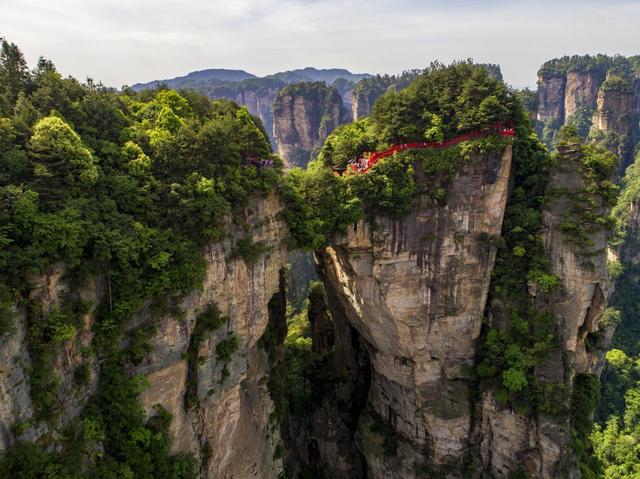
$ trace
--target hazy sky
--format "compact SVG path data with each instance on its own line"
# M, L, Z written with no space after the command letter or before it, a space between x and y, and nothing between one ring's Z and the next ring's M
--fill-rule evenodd
M501 64L506 81L516 86L534 85L536 71L544 60L565 54L585 53L640 54L640 0L473 1L467 0L166 0L0 0L0 35L20 46L32 66L40 55L52 60L61 72L84 80L88 76L114 86L177 76L205 68L238 68L260 75L306 66L347 68L353 72L396 73L405 69L423 67L433 60L448 61L467 58Z

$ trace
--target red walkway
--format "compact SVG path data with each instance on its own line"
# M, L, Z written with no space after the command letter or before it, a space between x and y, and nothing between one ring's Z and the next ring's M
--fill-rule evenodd
M334 167L333 169L336 173L341 174L347 172L352 174L357 173L365 173L375 165L380 160L402 151L414 149L433 149L448 148L464 141L485 137L491 134L496 134L507 137L515 137L515 129L504 124L496 124L491 128L483 130L478 130L466 133L441 142L424 142L410 143L395 145L386 150L373 152L368 158L360 158L351 162L345 167Z

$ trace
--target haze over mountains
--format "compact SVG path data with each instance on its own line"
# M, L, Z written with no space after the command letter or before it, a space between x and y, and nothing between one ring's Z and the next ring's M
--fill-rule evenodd
M248 72L240 70L214 68L189 73L189 74L171 79L155 80L144 83L136 83L131 87L137 91L149 88L153 88L159 84L163 84L170 88L198 88L212 83L233 82L239 82L244 80L261 78ZM291 83L309 81L320 81L331 83L340 78L354 82L373 76L367 73L353 73L343 68L321 69L310 67L304 68L275 73L262 78L269 79L280 80L286 83Z

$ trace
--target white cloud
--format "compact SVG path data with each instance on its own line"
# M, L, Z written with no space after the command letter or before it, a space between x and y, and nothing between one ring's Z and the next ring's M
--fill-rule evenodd
M114 86L181 75L193 70L211 67L240 68L259 74L306 66L348 68L353 71L392 72L423 66L436 59L446 62L467 57L501 64L506 79L517 86L534 84L537 67L547 59L564 54L584 53L635 54L640 38L637 22L640 17L640 4L634 1L594 2L589 1L523 2L456 0L452 1L382 0L191 0L56 0L15 0L0 6L0 33L21 47L32 65L40 54L51 58L61 71L82 79L89 76Z

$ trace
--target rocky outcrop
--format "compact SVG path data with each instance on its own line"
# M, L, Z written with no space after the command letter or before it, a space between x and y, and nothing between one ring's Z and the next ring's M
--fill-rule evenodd
M554 75L548 76L540 76L538 83L538 112L537 119L544 122L549 121L556 123L563 123L565 116L564 108L565 100L566 77Z
M568 376L591 372L596 356L588 351L585 343L588 335L598 330L598 324L606 307L606 299L610 294L610 281L607 269L607 257L606 252L609 233L603 226L589 233L589 245L576 245L574 239L560 231L558 227L566 217L567 211L571 208L569 196L560 196L545 213L544 220L546 228L545 246L550 258L554 274L560 279L562 285L561 292L552 304L553 310L559 319L563 351L573 358L573 364L569 365ZM568 152L561 148L562 161L557 166L550 185L550 191L579 192L586 188L585 178L581 167L581 158L573 152ZM596 214L607 214L604 204L597 204L594 208Z
M536 118L539 122L537 129L544 142L552 146L555 135L562 126L568 123L575 125L582 136L589 136L603 143L622 158L620 174L624 174L624 169L632 162L632 153L640 137L638 129L638 120L640 116L640 73L634 63L622 57L576 57L552 60L541 67L538 77L538 103Z
M594 125L600 130L606 133L611 131L623 135L630 134L632 117L634 113L633 104L633 94L629 91L615 91L607 92L599 92L597 104L597 112L594 118Z
M373 104L377 98L371 98L362 91L358 91L354 89L352 92L351 106L352 110L352 114L354 121L355 121L369 115L371 111Z
M366 413L362 415L359 429L361 449L367 463L368 478L418 478L425 467L442 468L450 462L460 460L467 450L472 429L472 396L469 369L474 365L496 249L489 240L500 233L507 197L511 164L511 146L501 154L477 156L463 166L449 186L446 207L436 206L424 196L414 212L401 219L376 218L374 227L362 221L338 239L323 253L320 271L328 291L334 291L339 307L361 337L371 363L371 383ZM378 426L381 421L391 429L385 432ZM389 438L396 438L390 448Z
M281 90L274 104L274 132L278 153L288 166L306 166L316 149L334 129L348 120L347 112L343 109L341 96L336 89L320 82L313 83L301 83L290 85Z
M36 440L47 434L55 436L57 430L74 420L81 412L97 385L96 360L86 355L85 351L90 347L93 336L91 329L93 318L92 311L87 312L82 319L82 324L74 338L63 343L55 352L52 359L53 371L59 382L55 396L60 414L56 415L51 424L37 421L35 409L30 395L29 372L33 367L27 346L26 327L30 313L26 308L17 308L16 331L0 344L0 436L0 450L9 447L17 440ZM61 307L64 297L70 293L68 286L63 279L64 270L61 265L55 265L44 275L32 278L32 290L30 300L40 305L44 314ZM95 305L104 293L104 286L100 281L92 280L89 284L72 294L88 304ZM78 367L86 363L88 370L88 379L83 385L74 380L74 375Z
M566 74L566 84L564 94L564 116L568 118L577 114L581 108L591 111L595 110L597 104L599 87L602 81L595 73L587 72L571 71Z
M274 452L280 440L278 428L270 419L274 407L266 384L269 367L267 355L258 343L265 331L269 318L268 305L274 295L280 294L280 269L286 265L287 257L284 240L289 232L279 215L282 207L279 197L273 195L254 201L251 208L243 212L243 227L229 222L230 238L224 242L209 245L205 252L207 268L202 288L186 296L179 305L185 316L178 318L170 315L153 319L148 311L141 314L129 325L134 329L152 320L158 327L150 342L151 351L140 365L131 370L130 374L144 374L150 386L141 394L141 402L149 415L158 403L173 416L170 428L173 452L191 452L201 461L202 478L276 478L282 470L282 462ZM15 421L28 423L33 417L26 370L29 366L29 357L24 338L24 331L21 325L16 334L0 348L3 367L0 373L0 392L2 399L0 410L0 446L7 447L16 437ZM59 390L62 415L67 423L78 415L98 380L97 367L88 386L79 392L72 388L74 370L82 360L82 348L91 342L91 313L85 317L85 327L57 356L55 370L62 380ZM208 334L198 353L196 405L187 409L185 400L188 378L187 350L198 314L214 303L227 318L224 326ZM35 290L45 308L60 304L61 294L67 287L61 279L62 269L58 268L40 280ZM268 251L252 264L233 254L234 242L248 234ZM232 334L238 338L238 348L228 362L217 359L216 346ZM98 280L78 294L95 303L105 294L105 289ZM20 439L34 439L47 431L45 427L35 425L20 433Z
M247 264L242 258L230 259L233 241L210 245L206 252L207 270L202 289L189 295L181 304L186 317L181 323L171 317L163 318L151 343L154 350L135 372L145 374L150 384L141 399L146 411L151 412L155 404L160 404L173 415L171 429L174 452L195 452L198 456L205 448L212 451L207 465L203 465L205 477L222 478L276 477L281 469L281 461L273 458L280 437L269 420L273 407L266 384L269 367L266 354L257 343L262 336L268 323L268 303L279 290L279 271L287 262L286 251L281 244L287 233L286 228L278 216L281 206L277 197L271 195L268 199L253 203L251 211L244 212L254 242L263 242L269 251L254 264ZM225 325L211 334L198 352L197 377L197 406L188 410L184 409L187 380L187 364L184 358L197 315L210 304L215 304L228 319ZM239 338L239 347L228 364L216 358L216 344L234 334ZM242 229L231 228L233 238L244 236Z
M529 293L533 299L554 314L560 342L559 347L550 351L544 362L535 368L535 376L543 384L561 384L569 392L574 390L576 377L581 374L600 374L601 351L588 342L602 333L599 323L603 317L611 290L611 281L607 269L607 250L608 230L599 226L589 233L589 244L577 244L574 237L568 235L559 228L571 209L571 196L584 190L586 186L582 166L582 157L578 151L568 151L563 147L560 151L561 159L556 166L548 186L549 202L543 216L545 228L544 242L553 272L560 282L560 286L550 298L541 299L533 285L529 284ZM580 477L572 462L571 424L568 416L555 416L539 411L533 416L524 416L499 405L491 391L483 395L481 410L481 423L478 434L481 438L481 456L484 464L491 467L496 477L506 478L520 466L531 478ZM606 207L601 203L593 207L596 214L607 214ZM515 465L512 458L519 458Z
M488 293L496 252L494 238L499 237L507 201L511 170L511 146L500 155L483 154L464 164L448 185L446 206L437 206L422 196L413 212L399 219L376 217L373 224L359 221L345 235L334 238L330 247L318 255L320 277L324 280L334 320L349 323L349 333L335 328L336 342L343 333L351 340L351 351L343 357L356 357L359 349L369 366L371 379L366 404L360 411L355 437L367 467L366 478L418 478L440 473L450 478L472 477L462 467L469 464L489 477L506 479L524 471L531 478L580 477L573 463L570 416L558 417L544 412L522 413L498 401L492 389L476 390L471 375L479 351L481 326L497 305L489 304ZM533 284L528 288L533 302L555 314L560 341L533 373L542 384L558 385L565 390L564 407L569 408L575 377L585 373L599 373L601 353L593 345L611 288L606 265L607 230L603 227L596 228L586 249L579 247L557 227L566 217L570 194L585 189L581 158L567 154L566 160L554 171L549 188L561 192L544 213L545 234L544 243L554 272L561 285L551 296L538 296ZM313 438L326 449L333 443L326 427ZM335 413L332 430L347 422ZM606 213L602 203L595 213Z

